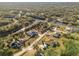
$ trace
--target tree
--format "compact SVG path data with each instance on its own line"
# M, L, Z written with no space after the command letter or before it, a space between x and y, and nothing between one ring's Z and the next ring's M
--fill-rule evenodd
M78 54L79 52L79 44L77 44L74 40L70 39L70 40L65 41L64 45L65 47L65 51L62 52L64 53L61 53L61 55L66 56L74 56Z
M0 49L0 55L3 56L11 56L13 53L11 50L7 49Z

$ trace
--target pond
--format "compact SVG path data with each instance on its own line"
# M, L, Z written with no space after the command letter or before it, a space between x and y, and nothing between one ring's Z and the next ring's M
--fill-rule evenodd
M0 36L6 36L15 32L21 29L23 27L20 26L18 27L16 27L10 30L6 31L0 31Z
M11 23L8 22L0 22L0 28L1 26L5 26Z

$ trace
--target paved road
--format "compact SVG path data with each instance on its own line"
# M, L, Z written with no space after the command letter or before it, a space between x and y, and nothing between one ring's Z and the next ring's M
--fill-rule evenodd
M13 56L20 56L27 51L32 49L33 46L40 40L42 40L40 39L48 33L46 32L43 34L38 38L29 46L25 48L21 49L23 50L19 52L14 54Z
M12 34L10 35L12 35L25 31L25 30L30 28L40 23L40 22L44 22L42 21L35 21L34 23L30 25L19 30Z

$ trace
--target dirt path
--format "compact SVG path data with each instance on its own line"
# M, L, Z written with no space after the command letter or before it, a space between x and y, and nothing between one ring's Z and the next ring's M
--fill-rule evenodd
M23 50L19 52L14 54L13 56L20 56L27 51L32 49L33 45L34 45L40 40L42 40L40 39L48 33L46 32L43 34L38 38L29 46L25 48L21 49Z

